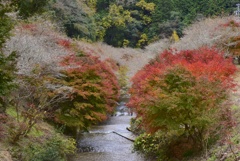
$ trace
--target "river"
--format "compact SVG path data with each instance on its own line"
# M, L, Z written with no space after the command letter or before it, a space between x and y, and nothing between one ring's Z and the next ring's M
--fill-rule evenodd
M129 131L125 128L129 127L130 120L134 115L132 117L124 103L120 103L116 110L116 115L112 116L105 122L97 126L93 126L89 132L81 134L80 139L77 144L79 149L77 155L72 158L71 161L146 161L141 155L132 152L133 146L133 141L130 141L135 139L135 136Z

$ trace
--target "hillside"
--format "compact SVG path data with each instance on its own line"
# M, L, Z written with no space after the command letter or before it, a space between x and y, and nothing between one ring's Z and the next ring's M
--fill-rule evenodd
M6 43L5 53L9 53L12 51L17 51L19 55L17 67L18 67L18 74L30 74L32 69L38 64L43 67L47 67L47 70L51 71L50 73L58 72L63 68L58 65L62 57L67 56L71 52L66 44L69 42L73 43L75 49L83 51L88 54L99 57L102 61L106 61L118 69L125 66L127 69L126 77L129 84L131 78L144 66L147 64L160 53L167 49L173 48L180 51L181 50L196 49L203 46L212 46L217 45L219 50L226 51L228 41L230 38L239 34L239 27L231 26L227 26L229 22L233 21L237 24L237 18L235 21L235 17L226 17L224 18L217 18L211 19L211 18L195 23L184 31L185 36L180 39L180 41L174 42L167 39L164 39L149 45L144 49L121 48L117 48L101 43L89 43L70 39L60 32L59 28L51 22L47 21L43 18L40 18L36 21L31 20L30 23L19 23L13 31L14 35ZM231 153L226 149L226 154ZM228 55L232 53L225 52ZM212 152L209 157L213 156ZM223 154L215 154L219 156ZM115 71L116 75L119 72Z
M57 1L49 3L48 11L54 16L55 21L57 21L59 25L63 26L67 35L73 38L81 39L93 42L100 41L115 47L127 47L142 48L155 41L165 38L170 38L174 30L182 38L184 29L192 23L210 16L227 16L233 14L236 8L237 1L228 0L214 1L201 1L201 2L189 0L185 1L171 0L173 1L163 0L143 0L133 1L97 0L87 1L79 0L69 1L57 0Z
M164 51L164 50L172 48L178 50L183 50L196 49L203 46L217 46L219 50L228 51L230 42L227 41L233 37L238 37L239 33L239 28L236 26L223 27L232 21L238 23L238 19L234 17L225 17L223 18L209 18L195 23L184 30L184 36L179 41L175 42L168 39L162 39L146 46L145 49L121 48L115 48L100 42L94 43L89 43L82 41L75 41L79 48L87 52L99 57L103 60L110 59L114 60L119 66L127 67L127 76L130 78L139 70L158 54ZM60 57L67 55L67 51L60 47L60 48L54 43L61 39L71 40L60 32L61 30L57 25L43 18L39 18L38 20L26 24L24 23L16 27L14 34L8 42L6 50L9 52L15 51L19 51L20 54L24 54L19 61L19 65L20 73L25 71L20 70L30 70L37 63L54 66L54 63L58 62ZM226 52L227 55L232 54Z
M97 1L89 1L76 0L72 1L58 0L50 3L47 8L40 9L46 2L39 4L39 10L33 11L28 9L34 4L23 5L22 1L14 2L19 9L18 14L10 6L1 6L2 11L11 13L0 15L2 24L0 28L0 76L0 161L3 157L18 161L33 160L41 161L47 158L54 160L65 160L76 151L76 140L80 132L88 131L91 126L107 120L109 116L114 114L120 96L129 92L131 96L129 106L135 110L137 118L132 120L132 130L140 135L135 142L135 150L159 160L165 159L158 156L172 155L170 159L187 160L239 160L239 119L239 70L231 61L232 56L238 61L239 54L240 20L234 16L226 16L209 18L203 16L218 15L213 7L207 11L203 10L204 4L213 5L213 1L205 1L196 11L187 12L186 6L178 1L171 1L172 12L165 15L181 12L181 23L176 19L168 19L159 11L164 12L163 8L157 12L160 7L158 3L166 5L164 0L139 1L137 7L134 2L117 6L117 2L101 0ZM158 120L167 116L164 112L174 110L179 108L184 109L171 113L175 119L170 118L169 128ZM197 126L207 130L202 133L203 137L201 141L197 141L187 136L195 136L191 132L195 130L200 131ZM224 1L218 9L226 9L227 14L231 12L233 1ZM192 111L187 114L200 117L191 117L186 120L180 117L186 114L180 112L187 111L186 106ZM179 125L170 121L179 119L185 123ZM204 15L196 21L196 13ZM154 30L156 26L162 27L160 31ZM165 111L157 110L165 105ZM168 130L166 135L162 135L163 130ZM192 131L188 129L194 123ZM197 4L189 0L193 6ZM161 16L162 22L157 22ZM176 4L181 5L177 9ZM184 29L180 24L184 23Z

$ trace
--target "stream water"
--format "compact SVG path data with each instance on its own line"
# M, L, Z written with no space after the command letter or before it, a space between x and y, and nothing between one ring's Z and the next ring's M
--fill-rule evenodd
M116 115L112 116L105 122L100 125L92 127L89 133L85 133L81 134L80 139L78 143L78 152L75 157L70 160L72 161L146 161L143 157L136 153L132 152L133 145L133 141L135 137L131 132L125 128L129 127L130 119L135 115L131 116L128 108L124 104L122 101L116 109Z

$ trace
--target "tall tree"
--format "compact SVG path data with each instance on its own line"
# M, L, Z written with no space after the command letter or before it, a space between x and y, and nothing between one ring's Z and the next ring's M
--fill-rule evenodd
M227 106L223 106L223 102L227 99L229 89L233 87L231 76L236 70L236 67L232 64L231 59L225 59L221 53L214 49L202 48L201 49L188 51L182 51L174 54L170 51L166 51L160 55L156 61L146 66L143 70L139 71L133 79L133 84L130 90L132 96L128 105L136 109L138 116L141 116L143 120L143 125L148 132L153 132L162 131L171 133L175 133L178 137L183 136L193 140L197 145L202 146L205 140L209 139L210 135L214 136L217 129L223 129L221 123L225 121L231 121L231 117L227 118L221 116L228 114L229 109Z
M4 55L2 50L6 41L10 36L10 32L13 26L13 22L11 20L6 14L6 13L10 12L12 8L10 8L9 4L3 2L5 1L1 0L0 3L0 112L4 112L6 109L6 104L7 96L10 92L13 87L15 86L13 82L14 78L14 74L16 62L15 63L16 53L14 52L8 56Z

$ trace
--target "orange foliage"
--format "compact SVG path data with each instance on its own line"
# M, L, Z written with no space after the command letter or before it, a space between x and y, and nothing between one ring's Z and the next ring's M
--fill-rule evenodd
M107 63L100 60L97 57L89 55L83 52L80 53L83 53L79 56L75 54L71 54L63 58L61 65L64 69L62 72L66 77L63 78L62 84L63 84L72 88L72 94L71 99L61 105L61 111L58 116L60 121L68 126L76 126L82 129L87 128L93 124L103 120L107 119L107 113L113 112L116 105L116 102L119 96L119 88L116 76L113 72L111 67Z

